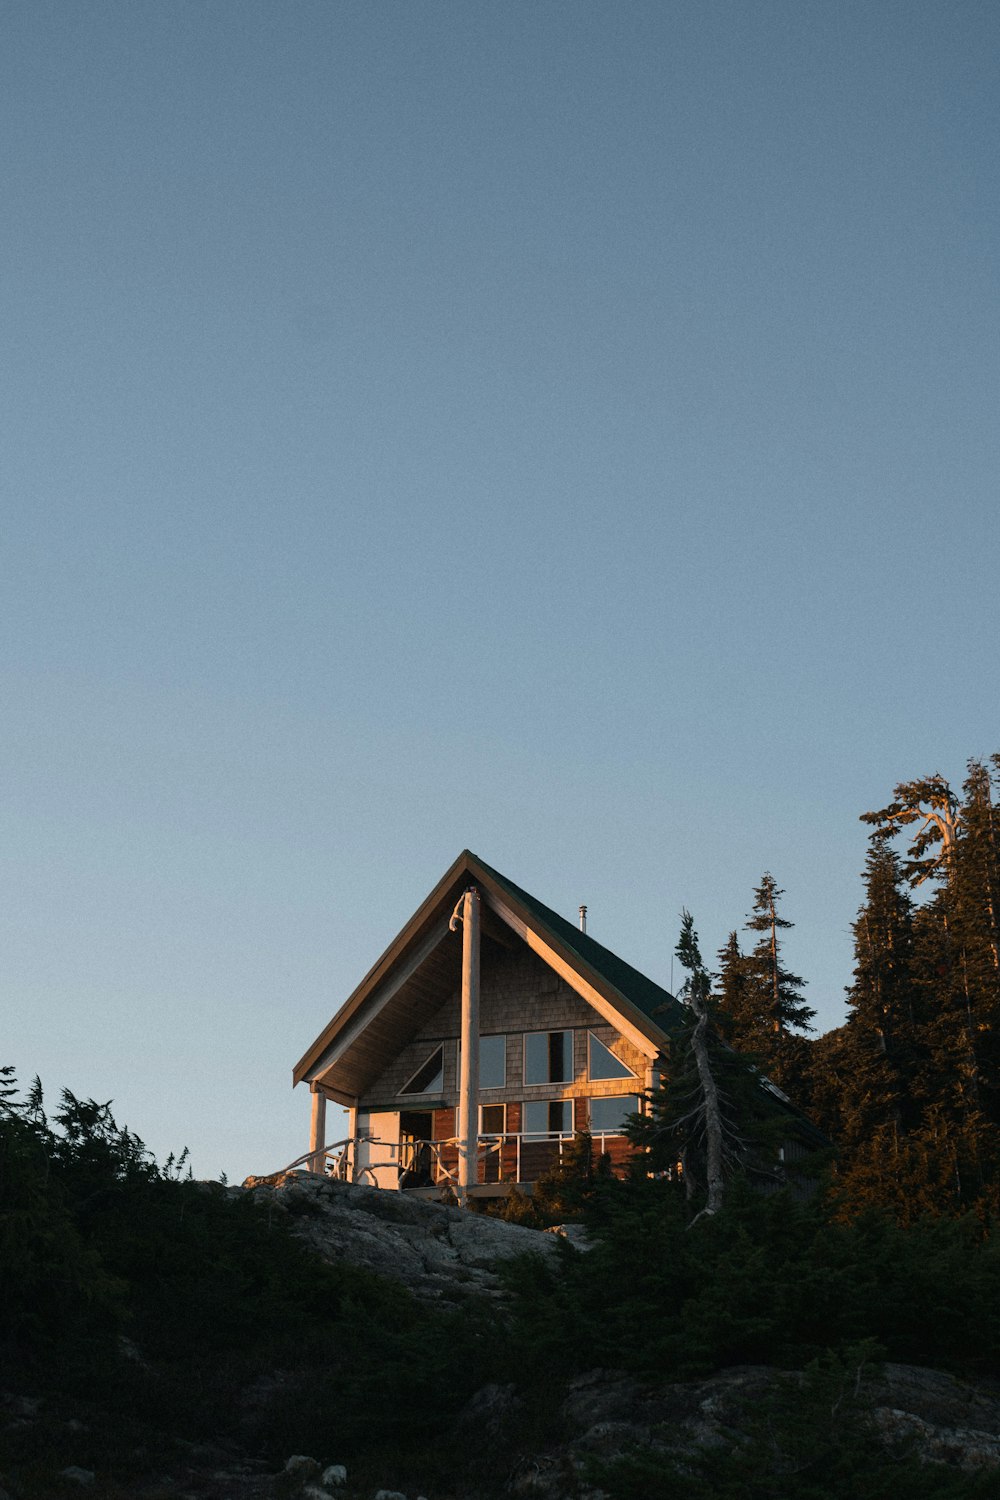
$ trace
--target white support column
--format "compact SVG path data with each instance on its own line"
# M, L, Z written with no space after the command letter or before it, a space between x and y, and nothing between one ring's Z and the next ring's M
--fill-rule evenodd
M463 941L461 1033L461 1067L458 1133L459 1137L458 1196L461 1206L467 1205L470 1187L477 1182L478 1144L480 941L480 902L478 890L471 888L464 895L462 907Z
M326 1096L317 1083L313 1083L310 1133L310 1151L312 1155L310 1166L312 1171L322 1173L324 1165L322 1155L323 1148L326 1144L325 1136L326 1124Z

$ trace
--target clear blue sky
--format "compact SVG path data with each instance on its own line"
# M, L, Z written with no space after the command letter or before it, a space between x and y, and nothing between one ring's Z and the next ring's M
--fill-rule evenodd
M406 4L7 0L0 48L3 608L2 1055L26 1079L116 1102L116 1112L161 1154L188 1144L199 1176L274 1169L306 1147L308 1097L290 1090L291 1065L465 845L568 916L587 901L593 935L666 984L682 905L692 908L707 956L743 921L765 868L786 888L787 962L804 975L823 1030L841 1019L866 840L857 814L887 799L896 780L938 771L960 782L966 758L998 749L998 6L990 3L519 0Z

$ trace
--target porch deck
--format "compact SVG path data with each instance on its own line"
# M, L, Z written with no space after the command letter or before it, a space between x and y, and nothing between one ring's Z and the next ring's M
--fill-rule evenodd
M307 1167L337 1180L430 1196L458 1187L459 1139L391 1141L354 1136L324 1147L320 1152L305 1154L284 1170ZM545 1134L510 1133L479 1137L476 1171L470 1190L475 1196L499 1196L513 1186L530 1193L536 1181L557 1166L580 1136L577 1132ZM614 1173L622 1173L634 1149L621 1132L603 1132L591 1135L595 1158L607 1155Z

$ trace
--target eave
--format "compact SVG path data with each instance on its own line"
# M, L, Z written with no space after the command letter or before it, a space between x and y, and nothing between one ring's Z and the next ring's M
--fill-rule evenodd
M521 939L590 1004L652 1060L669 1044L669 1022L680 1009L672 997L589 938L575 934L569 924L465 849L295 1066L292 1083L318 1083L334 1098L347 1104L361 1094L379 1056L386 1061L420 1026L457 985L460 969L461 940L447 928L455 904L469 884L476 884L484 903L483 940L506 943L510 933ZM602 962L618 976L632 977L646 1000L662 998L662 1022L638 1005L601 971Z

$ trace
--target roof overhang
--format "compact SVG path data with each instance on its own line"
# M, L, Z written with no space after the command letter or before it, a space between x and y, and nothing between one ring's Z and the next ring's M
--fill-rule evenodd
M513 886L467 850L462 853L293 1069L293 1085L306 1081L343 1104L353 1104L386 1063L459 986L462 936L449 930L449 920L460 895L473 883L483 900L483 940L507 945L519 938L617 1030L651 1060L667 1046L670 1033L615 986L556 930L557 917L547 923Z

